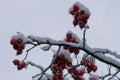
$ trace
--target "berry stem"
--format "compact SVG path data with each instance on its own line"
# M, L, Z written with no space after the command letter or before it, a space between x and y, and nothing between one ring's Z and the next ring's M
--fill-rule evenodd
M85 38L86 34L86 30L90 28L89 27L88 25L86 26L85 27L83 34L83 48L85 48L86 36Z
M38 45L34 45L34 46L30 48L27 50L25 51L27 52L23 60L21 61L25 61L26 60L30 50L31 50L37 46Z

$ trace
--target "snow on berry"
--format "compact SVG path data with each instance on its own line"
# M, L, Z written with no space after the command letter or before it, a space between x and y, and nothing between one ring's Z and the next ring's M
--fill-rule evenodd
M66 59L67 57L68 61L72 62L72 59L69 53L67 53L69 52L63 49L61 49L59 53L59 55L62 54L65 56Z
M80 44L80 39L76 36L78 35L75 35L72 31L68 31L66 35L65 41L68 42L79 44ZM80 50L79 48L70 47L68 46L64 46L63 49L67 50L71 53L73 53L73 51L75 55L78 55Z
M22 54L24 47L25 49L25 44L26 40L25 42L25 36L21 33L18 32L18 34L13 36L12 37L10 41L10 42L13 47L13 49L17 50L16 51L17 56L18 55Z
M74 27L78 25L79 25L80 28L83 29L87 23L87 21L89 18L91 14L89 11L89 9L80 3L79 2L75 2L77 3L74 3L72 7L69 9L69 13L74 17L73 23Z
M73 11L75 6L79 7L79 11L82 10L83 10L90 15L92 14L90 13L89 9L79 2L76 2L76 4L75 2L69 10L69 13L72 9Z

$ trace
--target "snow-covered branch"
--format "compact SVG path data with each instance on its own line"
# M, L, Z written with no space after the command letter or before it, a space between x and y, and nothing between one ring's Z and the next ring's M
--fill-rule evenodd
M120 69L120 62L114 59L103 54L97 53L98 52L102 52L100 53L106 52L116 57L117 58L119 58L118 54L115 54L117 53L110 51L112 50L107 49L93 48L89 47L86 43L84 49L83 47L83 42L82 42L79 44L72 43L70 42L66 42L62 40L57 41L53 39L47 38L38 37L31 35L26 38L32 39L30 41L32 40L33 42L29 42L28 40L28 44L33 44L35 42L38 42L38 45L43 44L49 44L53 46L55 45L58 46L68 46L78 48L84 51L88 54L103 62L115 67L119 69Z

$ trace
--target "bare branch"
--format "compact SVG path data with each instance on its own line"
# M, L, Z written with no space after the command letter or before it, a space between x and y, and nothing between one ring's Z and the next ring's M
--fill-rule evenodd
M113 74L111 78L108 79L111 79L117 75L120 71L119 69L117 72Z

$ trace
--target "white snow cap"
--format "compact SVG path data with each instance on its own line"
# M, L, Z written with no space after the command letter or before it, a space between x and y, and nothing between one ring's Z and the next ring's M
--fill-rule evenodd
M68 31L67 34L72 34L73 38L74 36L78 42L81 42L80 38L75 34L71 31Z
M17 35L12 36L11 40L12 39L22 39L24 43L28 42L32 42L32 40L26 37L25 37L23 33L17 32Z
M75 2L69 10L69 12L72 10L74 5L78 5L80 8L80 10L83 10L90 15L89 16L92 14L90 13L89 9L79 2L76 2L76 4Z
M52 46L49 44L47 44L47 45L40 48L44 51L50 50L48 49Z
M23 34L19 32L17 32L17 35L12 36L12 39L20 39L18 38L23 39L25 38L24 34Z
M58 55L63 54L71 63L72 61L72 57L71 59L70 53L67 52L69 51L62 49L60 50ZM54 53L55 56L56 54L56 52L58 51L56 51L52 49L52 50Z
M63 49L61 49L59 53L60 54L64 54L67 59L71 62L72 62L72 57L71 59L70 53L67 53L69 52Z

